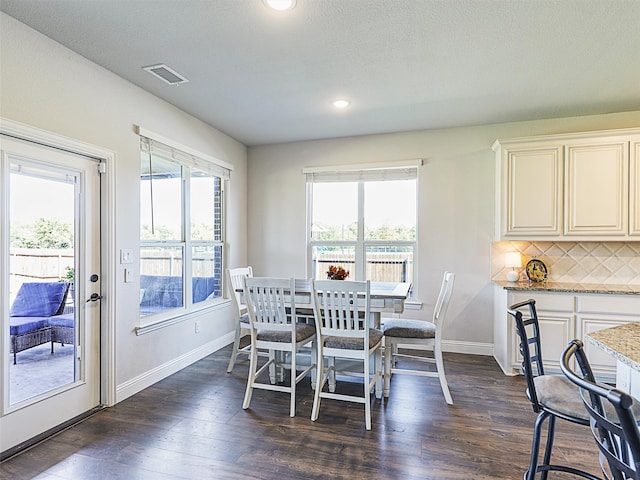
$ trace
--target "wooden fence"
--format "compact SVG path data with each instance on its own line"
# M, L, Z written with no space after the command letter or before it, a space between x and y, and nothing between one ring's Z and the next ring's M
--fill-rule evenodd
M16 293L22 283L38 281L43 282L54 282L63 279L67 276L67 268L74 269L74 249L42 249L10 248L10 293Z

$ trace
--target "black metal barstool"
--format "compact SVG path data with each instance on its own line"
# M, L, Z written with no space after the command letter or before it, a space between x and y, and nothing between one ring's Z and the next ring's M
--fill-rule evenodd
M638 426L640 404L629 395L608 385L600 384L596 382L591 368L580 340L572 340L568 345L561 358L561 368L566 377L579 387L585 408L591 419L591 430L597 445L601 453L600 462L603 473L609 478L620 480L640 480L640 430ZM571 361L574 356L581 373L580 377L571 367Z
M551 464L556 419L559 418L577 424L589 426L589 417L581 399L578 388L563 375L545 375L542 356L539 325L534 299L529 300L509 306L508 313L514 318L520 341L520 352L522 356L522 366L527 385L527 394L533 409L538 415L535 425L529 469L524 473L523 480L534 480L539 472L541 480L546 480L549 471L560 471L592 480L602 480L598 477L575 467ZM546 444L542 463L539 463L539 455L542 432L545 422L548 423ZM521 310L528 310L529 318L525 319Z

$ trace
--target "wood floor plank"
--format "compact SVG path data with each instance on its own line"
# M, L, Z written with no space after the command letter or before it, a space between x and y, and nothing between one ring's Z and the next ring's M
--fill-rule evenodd
M492 357L445 354L445 366L455 405L446 405L437 379L393 375L389 400L372 400L372 431L364 429L364 409L362 405L324 399L317 422L310 421L313 392L307 379L298 386L297 417L289 417L288 394L255 390L249 410L242 410L242 402L246 384L247 362L239 362L231 374L225 373L230 350L228 346L111 408L106 409L23 453L0 464L0 478L9 480L32 478L78 480L97 478L150 479L189 479L194 478L268 480L356 479L447 480L519 480L527 468L535 415L525 395L524 378L504 376ZM570 464L598 473L597 452L588 428L558 421L554 457L556 463ZM356 392L361 385L341 381L338 387ZM571 476L556 473L549 480L562 480Z

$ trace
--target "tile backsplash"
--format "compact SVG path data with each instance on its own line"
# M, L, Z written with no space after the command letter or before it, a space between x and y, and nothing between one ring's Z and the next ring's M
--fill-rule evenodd
M534 256L544 262L548 271L548 281L574 283L639 285L640 281L640 242L559 242L537 241L501 241L492 243L491 256L491 280L506 280L505 256L507 252L520 251L522 258L522 271L528 261Z

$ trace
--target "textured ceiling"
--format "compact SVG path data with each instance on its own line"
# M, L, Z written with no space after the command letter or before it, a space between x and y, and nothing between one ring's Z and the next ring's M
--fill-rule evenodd
M258 0L0 0L0 10L87 58L250 146L314 139L640 110L640 0L298 0L295 10L285 12L270 11ZM190 80L182 86L169 86L144 71L141 67L163 62ZM344 111L335 111L329 102L339 97L349 98L353 104Z

